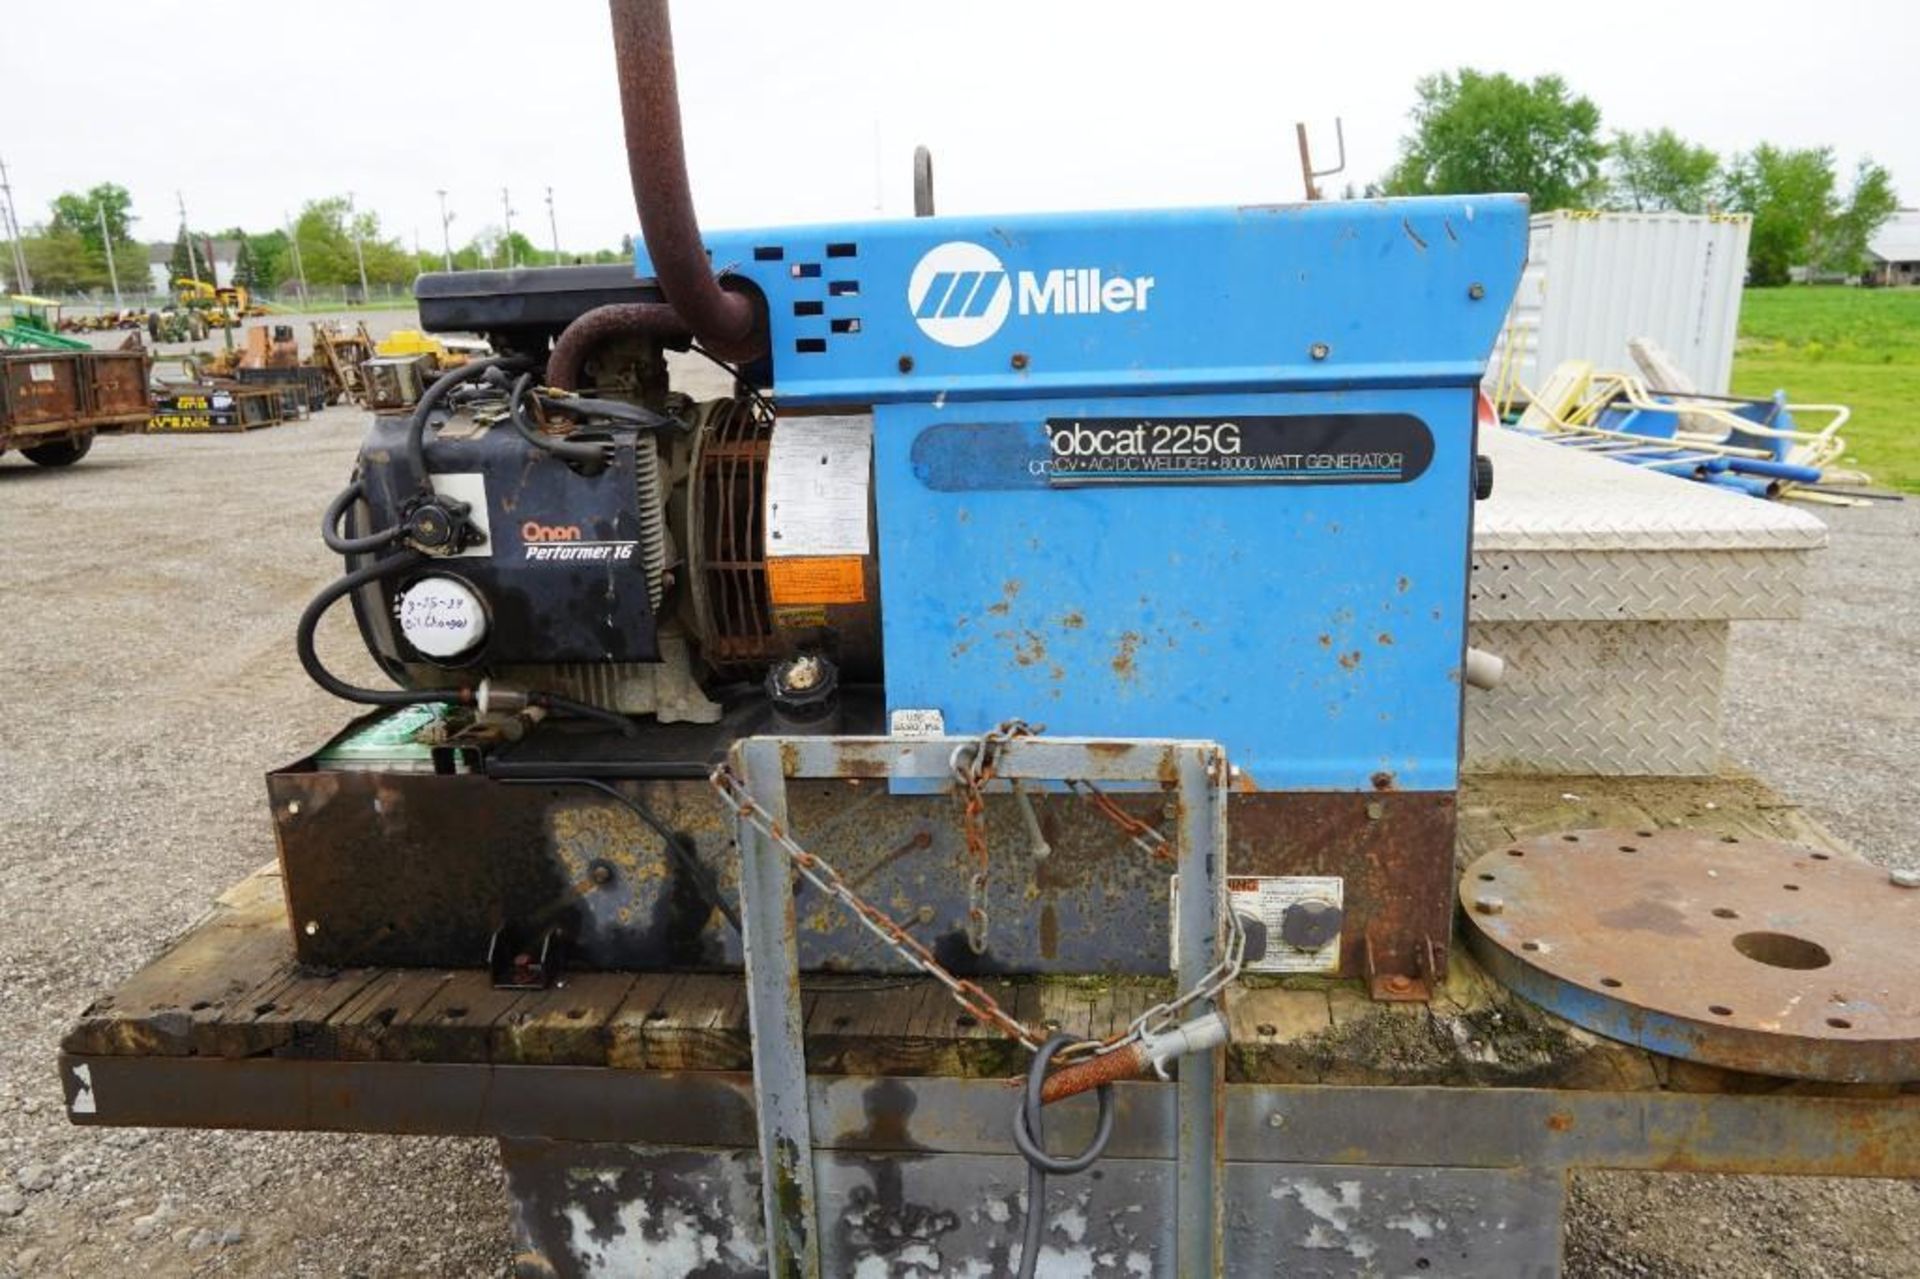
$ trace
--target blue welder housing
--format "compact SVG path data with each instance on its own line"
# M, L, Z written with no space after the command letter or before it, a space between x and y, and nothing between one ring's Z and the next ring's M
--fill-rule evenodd
M1070 735L1208 738L1225 743L1244 788L1260 790L1452 789L1457 782L1477 386L1524 261L1528 210L1520 197L1479 196L1177 211L934 219L709 234L715 271L750 282L764 298L770 338L770 388L782 409L872 408L887 705L893 711L938 711L948 731L974 733L1015 715Z

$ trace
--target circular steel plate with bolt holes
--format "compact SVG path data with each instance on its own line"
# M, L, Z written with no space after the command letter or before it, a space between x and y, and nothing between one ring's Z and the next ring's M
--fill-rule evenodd
M1697 831L1590 830L1536 838L1499 847L1468 866L1460 885L1473 951L1492 976L1531 1001L1584 1028L1668 1055L1737 1070L1802 1079L1888 1083L1920 1079L1920 890L1893 884L1886 869L1846 855L1801 846Z

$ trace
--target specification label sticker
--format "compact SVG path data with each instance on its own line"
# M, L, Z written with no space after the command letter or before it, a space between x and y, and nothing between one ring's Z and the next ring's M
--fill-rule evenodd
M1340 956L1340 921L1343 908L1343 880L1336 876L1229 876L1227 880L1228 906L1239 915L1257 920L1266 927L1267 941L1265 953L1260 959L1247 961L1245 971L1260 973L1329 973L1338 971ZM1288 943L1282 936L1287 914L1296 908L1313 914L1325 939L1317 946L1309 948ZM1177 959L1179 879L1177 873L1173 878L1172 898L1171 952Z
M927 738L945 736L944 714L937 709L902 708L893 710L890 717L890 730L892 737Z
M869 480L871 467L872 425L870 417L782 417L775 426L768 457L766 505L766 551L769 557L800 556L866 556L869 552Z

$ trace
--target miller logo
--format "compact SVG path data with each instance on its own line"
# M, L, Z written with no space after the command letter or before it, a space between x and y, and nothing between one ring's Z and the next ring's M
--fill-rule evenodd
M1021 315L1072 315L1145 311L1155 280L1152 276L1106 278L1098 267L1052 269L1043 274L1024 270L1012 275L993 251L969 241L948 241L924 253L908 280L907 304L923 334L949 347L972 347L993 338L1015 307Z
M1010 308L1012 290L1006 270L996 254L979 245L963 241L949 241L926 252L915 267L908 284L908 303L921 330L934 341L953 347L972 347L991 338L1004 322Z

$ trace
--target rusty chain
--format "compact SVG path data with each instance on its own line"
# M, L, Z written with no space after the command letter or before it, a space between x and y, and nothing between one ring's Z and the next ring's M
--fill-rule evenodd
M1009 1013L980 986L950 972L926 946L884 912L864 900L829 863L805 848L750 795L742 779L724 762L714 768L709 779L727 808L778 846L804 880L839 903L859 922L914 968L941 983L964 1012L996 1028L1029 1050L1036 1052L1051 1032L1030 1028ZM989 857L984 828L984 790L994 776L998 752L1007 742L1042 731L1019 720L1009 720L982 736L978 744L956 748L952 762L956 783L964 793L961 821L973 867L969 883L968 936L972 945L977 925L983 947L986 927L985 886ZM1215 998L1242 973L1246 938L1232 910L1225 914L1226 943L1222 960L1183 994L1145 1009L1120 1034L1073 1043L1056 1055L1056 1060L1107 1053L1168 1027L1195 1004ZM1159 860L1174 861L1170 842L1162 832L1119 809L1107 794L1088 780L1069 780L1066 784L1145 851Z
M805 849L749 794L740 778L724 763L714 769L710 778L723 801L739 819L749 824L779 847L804 880L845 907L851 915L916 969L942 983L964 1011L1006 1033L1032 1051L1043 1041L975 984L951 973L936 959L931 950L884 913L861 898L830 864Z
M961 827L972 868L968 882L967 938L970 949L977 955L986 953L989 922L987 900L990 854L984 820L985 788L996 776L999 751L1006 742L1041 732L1019 719L1011 719L982 735L977 744L963 744L955 748L949 764L961 798Z

